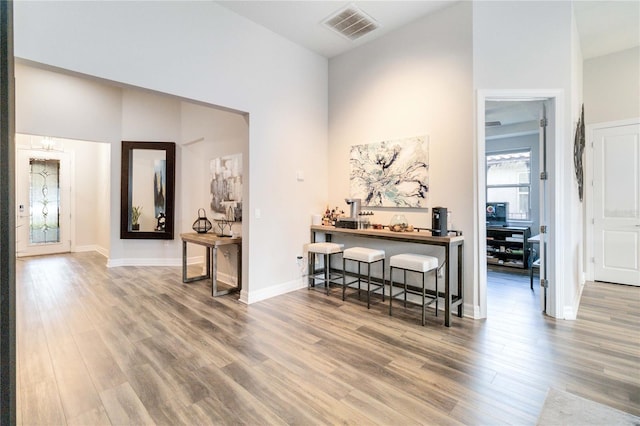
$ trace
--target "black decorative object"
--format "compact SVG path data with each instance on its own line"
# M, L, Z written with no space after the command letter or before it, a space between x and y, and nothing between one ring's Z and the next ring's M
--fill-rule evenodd
M160 212L157 217L156 220L157 220L156 231L164 231L165 229L166 221L166 217L164 213Z
M217 235L217 236L222 237L232 237L232 230L231 230L233 222L232 220L224 219L215 219L215 221L220 231ZM228 233L225 233L225 228L227 228L227 226L229 230Z
M191 227L198 233L205 233L212 229L212 223L207 219L205 210L201 207L198 211L198 217Z
M578 185L579 200L583 201L583 154L585 146L585 137L584 114L584 105L582 105L581 114L577 124L574 142L574 160L575 172Z

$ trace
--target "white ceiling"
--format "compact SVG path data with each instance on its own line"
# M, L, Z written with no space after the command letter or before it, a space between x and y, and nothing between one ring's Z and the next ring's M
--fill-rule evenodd
M454 3L454 1L319 1L302 0L296 1L254 1L229 0L216 2L221 5L271 30L300 45L328 58L338 55L383 35L407 23ZM380 25L378 29L355 41L349 40L325 27L322 22L327 18L348 5L355 5L376 21Z
M300 0L296 1L258 1L228 0L217 3L269 29L298 44L329 58L338 55L381 36L419 18L455 3L453 0L437 1L433 0L395 1L341 1L337 0L321 1ZM627 1L574 1L575 15L583 53L585 59L610 53L640 45L640 0L629 0ZM355 5L378 22L380 28L355 41L351 41L330 30L321 24L329 16L348 5Z
M574 7L575 17L580 37L583 58L587 59L634 47L640 45L640 1L636 0L629 1L574 1Z

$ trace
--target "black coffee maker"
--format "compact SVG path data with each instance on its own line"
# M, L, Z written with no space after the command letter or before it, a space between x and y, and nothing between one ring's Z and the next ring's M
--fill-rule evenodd
M432 236L448 236L447 225L447 208L443 207L432 207Z

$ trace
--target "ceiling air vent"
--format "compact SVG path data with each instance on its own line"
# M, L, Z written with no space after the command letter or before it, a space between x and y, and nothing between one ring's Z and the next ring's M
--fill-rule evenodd
M354 41L361 37L378 28L379 26L374 20L363 12L358 8L352 5L351 5L346 8L339 11L326 19L323 23L331 29L343 36L353 41Z

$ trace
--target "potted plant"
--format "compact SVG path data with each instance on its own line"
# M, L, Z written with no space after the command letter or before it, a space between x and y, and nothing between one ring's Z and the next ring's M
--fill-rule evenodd
M136 231L140 229L139 220L141 214L142 208L141 206L133 206L132 209L131 216L132 230Z

